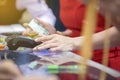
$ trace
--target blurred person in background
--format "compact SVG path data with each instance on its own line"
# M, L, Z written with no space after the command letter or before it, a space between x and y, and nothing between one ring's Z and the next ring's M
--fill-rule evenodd
M52 11L47 5L45 0L0 0L0 26L4 27L5 26L10 26L11 24L15 24L29 22L32 18L39 17L41 20L42 21L50 24L53 25L55 24L55 16L54 16ZM17 27L16 24L15 26Z
M66 29L61 20L59 14L60 16L60 2L59 1L61 0L46 0L46 1L48 5L52 10L56 18L56 21L55 26L56 30L60 31L64 31Z

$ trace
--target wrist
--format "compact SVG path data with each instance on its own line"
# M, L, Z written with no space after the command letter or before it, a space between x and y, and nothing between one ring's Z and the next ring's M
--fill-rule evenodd
M75 50L80 50L82 44L83 38L81 37L78 37L74 38L74 43L73 41L74 49Z

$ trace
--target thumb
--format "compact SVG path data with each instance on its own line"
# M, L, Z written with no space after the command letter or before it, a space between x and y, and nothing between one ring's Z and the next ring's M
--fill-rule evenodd
M58 31L57 30L57 34L63 35L66 36L70 36L72 34L72 30L68 29L62 32Z
M24 27L27 29L32 30L28 24L29 23L24 23L23 26Z

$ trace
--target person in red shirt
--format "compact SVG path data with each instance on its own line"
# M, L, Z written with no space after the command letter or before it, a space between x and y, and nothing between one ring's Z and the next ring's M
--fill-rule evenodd
M66 27L66 31L62 32L56 32L63 35L66 35L72 37L76 37L81 36L82 26L82 25L84 21L84 17L86 9L86 6L81 2L78 1L80 0L60 0L60 16L61 20L65 26ZM109 67L111 67L112 68L120 71L119 63L120 59L119 47L114 47L116 48L112 48L110 49L109 62L108 61ZM99 12L98 15L98 19L97 21L96 32L99 32L104 30L105 22L104 18ZM95 50L93 54L93 56L92 60L96 61L97 62L101 63L102 59L103 50ZM50 27L50 26L46 27L45 28L49 31L51 31L52 34L56 31L50 29L53 29L51 28ZM38 21L42 24L44 24L43 28L45 25L45 23L44 23L40 21ZM78 55L77 51L76 52ZM53 31L54 31L53 33L52 32Z
M83 3L78 1L79 0L60 0L60 17L62 21L66 28L71 30L73 32L69 35L72 37L76 37L81 36L82 26L82 25L84 21L84 17L86 8L84 4ZM120 58L119 60L120 55L119 50L120 47L114 47L116 48L112 48L110 49L109 62L109 67L113 68L120 71L119 64L119 62ZM104 17L100 14L98 12L98 19L96 28L96 32L98 32L103 31L105 26L105 22ZM101 63L103 54L103 50L95 50L93 56L93 58L92 59L97 62Z
M93 35L93 48L95 49L99 49L103 47L103 43L105 39L106 35L105 34L106 31L109 31L109 34L108 34L110 37L111 45L110 43L111 47L114 47L120 45L120 19L119 20L120 14L119 8L120 4L120 1L118 0L111 1L107 0L100 0L100 1L102 5L102 8L101 6L99 7L103 10L101 11L108 10L110 14L111 12L111 19L114 26L113 26L110 28L106 30L104 30ZM81 43L84 37L85 36L75 37L76 38L67 37L60 35L56 34L52 34L54 35L47 36L40 38L34 40L38 42L40 41L44 41L43 45L40 48L39 46L34 48L33 50L40 50L49 48L51 52L52 51L56 51L59 50L63 51L68 50L72 50L79 49L81 47ZM109 62L109 66L119 71L120 71L120 66L119 64L120 60L119 51L115 50L113 50L113 51L117 51L114 55L113 53L113 57L110 58ZM75 75L71 75L72 74L68 75L62 75L63 80L77 80L75 79L79 76ZM101 53L97 56L100 57ZM88 0L82 0L85 1L90 1ZM110 54L112 54L112 51L111 52ZM71 17L70 15L69 19ZM73 0L68 0L71 1ZM106 12L101 12L104 13ZM75 4L74 6L76 6ZM74 9L73 10L74 12ZM45 41L46 40L48 41Z

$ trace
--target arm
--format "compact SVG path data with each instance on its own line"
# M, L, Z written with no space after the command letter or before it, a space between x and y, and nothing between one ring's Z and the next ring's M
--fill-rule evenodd
M105 41L106 36L109 36L110 38L110 46L113 47L120 45L120 32L118 28L120 27L116 27L114 26L104 31L97 33L93 35L93 48L96 49L102 49L104 44L103 42ZM82 41L84 37L77 37L75 42L74 45L75 43L77 48L75 49L80 49L80 47L82 43ZM106 31L108 31L108 35L104 35L106 34ZM79 43L79 44L78 45L78 43Z
M120 45L119 43L120 41L119 42L120 34L120 13L119 9L120 5L120 0L100 0L99 3L99 10L102 15L105 15L106 12L109 12L111 15L111 20L113 25L116 25L112 27L113 28L108 29L109 34L108 35L110 38L111 43L111 47L113 47L119 45ZM105 40L106 34L105 36L105 31L99 33L95 35L94 34L93 40L95 43L95 45L93 46L97 47L95 49L103 47L103 41ZM88 4L88 1L90 0L81 0L86 4Z
M120 32L117 28L118 27L113 26L112 28L108 29L108 31L108 35L104 35L107 33L104 31L107 31L107 30L103 31L99 33L94 35L93 37L94 45L95 43L94 48L96 49L103 48L103 42L105 41L105 37L108 36L110 37L110 46L113 47L120 45L120 39L119 41L120 37L120 34L119 36Z
M34 48L34 50L40 50L50 48L51 51L56 51L58 50L63 51L68 50L80 49L80 48L82 44L82 40L83 42L84 37L70 38L68 37L66 38L62 36L58 35L52 35L50 36L44 37L40 39L36 39L37 42L42 41L44 42L43 45L39 46ZM112 21L115 26L112 27L106 30L109 32L107 36L111 37L110 38L110 42L111 46L112 47L120 45L120 18L119 20L120 16L120 12L119 10L120 4L120 0L114 0L112 4L112 8L111 5L107 2L108 3L103 2L104 3L100 3L103 5L99 7L104 11L102 12L108 11L110 12L112 16L111 17ZM93 45L94 49L101 49L103 47L103 43L106 37L105 33L106 35L106 32L104 31L97 33L93 35ZM86 2L89 0L83 0ZM103 13L102 13L103 15L105 14ZM103 1L101 0L101 2ZM105 0L103 0L105 1L107 1ZM110 0L107 0L108 1ZM69 49L68 48L69 46Z
M34 51L39 50L48 49L48 47L50 51L68 51L75 50L79 50L82 45L82 42L84 38L83 36L79 37L77 37L73 38L60 35L56 34L51 35L47 36L46 36L35 39L36 42L42 41L44 43L34 48L33 50L36 50ZM119 36L120 32L118 28L120 27L116 27L114 26L110 28L109 27L108 32L109 32L107 36L111 37L110 38L111 43L111 47L117 46L120 45L120 34ZM103 43L105 39L106 35L105 36L106 32L104 31L97 33L93 35L93 43L94 49L99 49L103 48Z
M27 9L27 11L31 14L33 18L35 17L39 17L42 21L50 24L53 25L55 24L55 21L56 19L52 12L52 11L47 5L45 1L46 0L17 0L16 5L17 3L17 9L22 10L23 9Z

